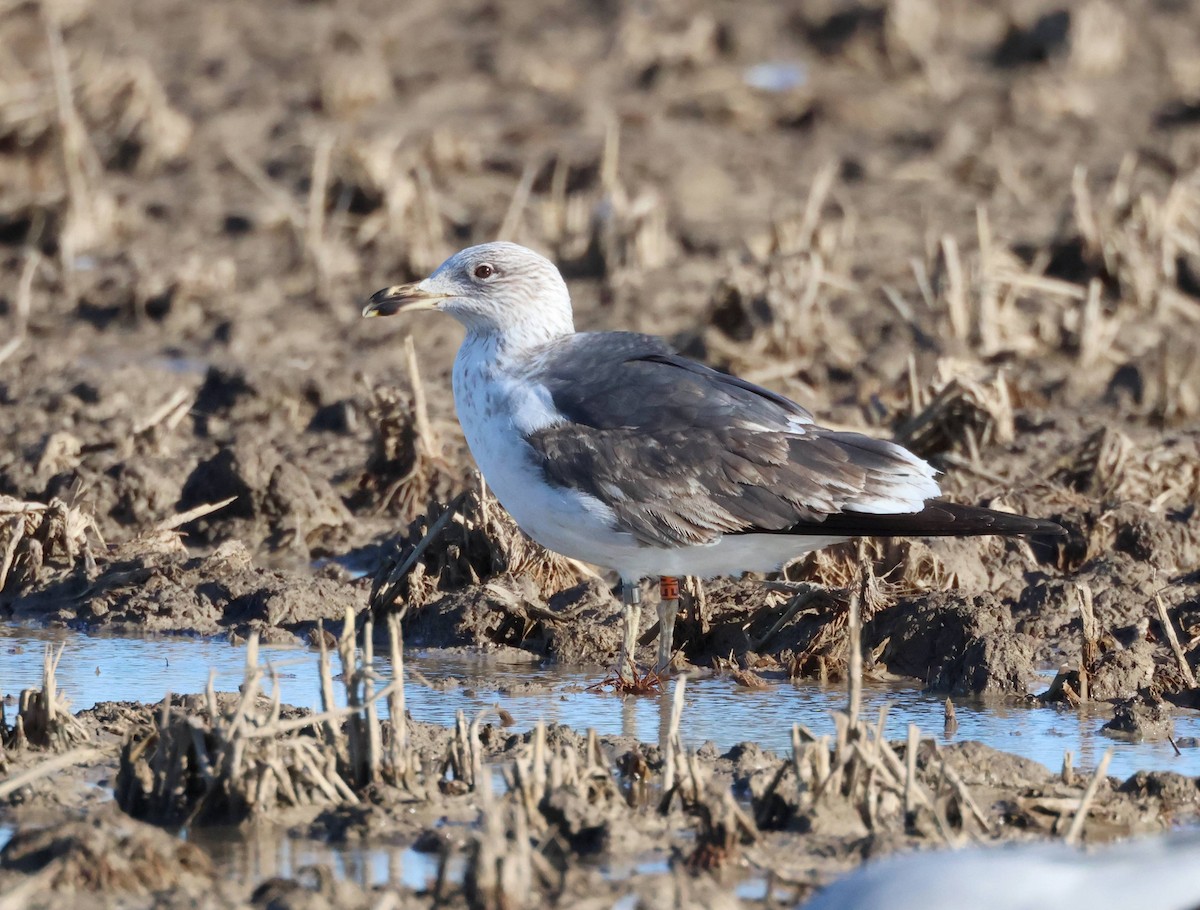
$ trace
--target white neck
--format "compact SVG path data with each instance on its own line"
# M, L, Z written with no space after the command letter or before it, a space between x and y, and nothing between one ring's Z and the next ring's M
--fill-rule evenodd
M473 348L478 355L486 351L489 359L503 360L526 354L548 343L574 334L575 330L570 310L564 311L543 311L537 314L537 318L509 322L501 332L494 325L478 324L468 324L463 346Z

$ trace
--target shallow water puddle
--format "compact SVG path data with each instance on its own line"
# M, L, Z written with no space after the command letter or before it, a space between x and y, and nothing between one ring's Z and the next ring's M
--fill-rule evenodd
M439 863L438 854L420 852L409 847L374 844L331 844L309 839L293 838L287 831L266 827L245 829L205 828L195 830L186 835L187 839L204 850L228 878L243 882L256 883L272 877L303 878L305 868L325 866L338 879L352 881L364 888L400 883L412 891L424 891L436 880ZM460 856L450 858L447 873L450 881L461 880L465 867L465 859Z
M410 676L406 691L407 707L415 720L451 726L458 709L470 716L498 704L513 716L512 732L529 730L539 719L605 735L622 734L653 742L667 721L670 697L623 698L585 690L600 676L477 655L417 652L405 659L436 688L421 685ZM202 692L212 669L217 690L236 691L243 675L245 648L214 639L172 637L151 640L95 636L69 630L0 626L0 694L15 695L20 689L39 684L46 642L66 642L58 673L59 686L77 711L103 701L157 702L166 693ZM1169 770L1192 776L1200 775L1200 748L1185 748L1178 756L1168 742L1128 743L1100 734L1103 717L1054 708L969 700L955 701L959 728L951 739L943 735L943 698L904 686L866 685L863 710L870 715L889 705L888 737L903 740L910 722L942 743L973 740L1038 761L1054 771L1061 767L1064 750L1072 750L1077 767L1093 768L1107 747L1115 750L1108 773L1122 779L1139 770ZM798 721L820 736L835 731L829 712L844 707L844 689L809 683L779 683L766 690L743 690L726 677L689 680L681 730L685 745L694 748L710 740L722 751L739 742L752 741L783 755L790 747L791 724ZM261 646L259 655L276 669L283 702L315 708L318 689L316 652L300 647ZM1175 723L1176 738L1200 737L1200 714L1181 711Z
M409 847L372 843L331 844L309 839L295 838L285 829L252 826L246 829L216 827L197 829L186 835L187 839L204 850L227 877L241 882L258 883L272 877L304 878L306 868L325 867L339 879L352 881L364 888L400 884L414 891L426 891L436 883L440 860L437 852L422 852ZM623 881L638 876L670 872L670 864L665 858L648 858L642 861L600 867L600 873L612 880ZM446 880L461 884L466 871L466 856L456 852L447 859ZM744 884L748 893L765 890L765 879L753 879ZM0 828L0 848L7 838Z

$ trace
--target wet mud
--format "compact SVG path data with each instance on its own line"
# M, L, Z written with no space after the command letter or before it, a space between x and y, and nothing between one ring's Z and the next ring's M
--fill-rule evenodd
M510 652L605 677L619 647L620 609L603 572L549 555L524 538L480 484L454 419L448 376L459 329L431 318L363 322L360 302L376 288L420 277L461 246L502 235L550 253L569 280L580 329L627 328L664 334L683 352L793 396L829 424L896 438L934 462L949 498L1058 520L1069 533L1061 542L998 540L866 542L808 556L777 577L687 582L674 670L728 674L732 686L810 677L839 685L857 676L847 607L859 596L864 677L1099 716L1115 738L1162 739L1200 706L1195 653L1200 624L1200 162L1197 158L1200 18L1184 3L965 2L554 4L319 2L273 6L44 0L1 10L0 124L0 620L106 632L207 636L334 649L348 611L381 655L397 634L413 646ZM0 825L15 829L0 858L0 909L103 895L132 904L415 906L637 896L646 906L795 900L867 856L933 842L1065 835L1088 780L996 752L885 745L851 717L846 739L752 762L753 748L678 758L681 790L669 801L664 749L553 730L540 755L499 728L411 730L412 764L368 767L336 745L362 715L252 738L265 771L252 780L322 814L277 822L316 840L384 838L444 858L443 884L408 891L312 871L231 884L202 852L144 825L188 826L195 804L159 775L170 767L203 791L250 719L224 696L71 715L44 693L5 707L0 783L66 754L63 776L0 792ZM1178 825L1194 812L1195 780L1156 773L1099 785L1082 837L1099 839ZM542 781L489 794L439 765L454 748L511 777L523 761ZM231 791L210 820L257 825L281 803L234 817ZM653 655L654 610L643 610L643 661ZM665 865L622 877L601 870L643 861ZM902 791L862 789L867 767Z

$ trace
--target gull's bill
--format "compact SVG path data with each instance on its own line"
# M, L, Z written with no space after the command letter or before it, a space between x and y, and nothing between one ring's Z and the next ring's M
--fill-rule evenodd
M448 295L431 292L423 288L419 282L383 288L372 295L362 311L362 317L390 316L403 312L421 310L436 310L438 301L445 299Z

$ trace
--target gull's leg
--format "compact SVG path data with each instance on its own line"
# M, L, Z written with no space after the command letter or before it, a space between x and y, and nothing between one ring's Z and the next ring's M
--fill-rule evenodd
M631 683L635 675L635 657L641 610L641 593L638 581L621 580L621 592L623 608L623 636L617 671L620 678Z
M669 669L673 651L673 636L675 623L679 607L680 586L679 579L673 576L661 576L660 581L660 599L658 607L658 613L660 624L656 672L662 673Z

